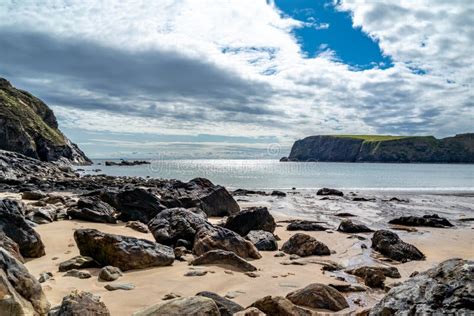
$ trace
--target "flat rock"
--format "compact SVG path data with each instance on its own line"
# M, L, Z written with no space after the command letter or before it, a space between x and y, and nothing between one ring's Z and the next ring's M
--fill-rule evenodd
M318 222L305 220L295 220L288 224L286 229L289 231L299 231L297 230L306 231L326 231L328 227L325 227Z
M123 284L117 283L110 283L112 284L107 284L103 287L109 291L123 290L130 291L128 290L133 290L135 287L135 285L130 283L121 283Z
M149 229L148 229L147 225L146 225L139 221L129 221L128 223L127 221L126 227L130 228L136 231L143 233L149 233Z
M418 226L433 227L440 228L451 227L454 225L445 218L440 217L436 214L432 215L425 215L421 217L413 216L409 216L396 218L389 221L390 224L402 225L407 226Z
M251 230L245 237L245 239L249 240L259 251L274 251L278 250L278 245L275 236L271 233L266 231L260 230Z
M190 297L185 297L172 299L149 307L141 311L134 313L133 316L154 316L158 315L177 316L187 315L188 316L220 316L219 310L214 300L203 296L194 296Z
M321 188L323 189L319 189L316 194L318 195L325 196L331 196L329 195L336 196L342 196L344 195L343 192L335 189L327 188Z
M397 268L396 267L392 267L370 266L362 266L360 267L346 270L345 272L359 277L364 278L369 274L373 273L375 271L381 271L386 277L395 278L401 278L401 276Z
M64 275L66 277L75 277L81 279L86 279L91 278L91 274L88 272L75 269L70 269L72 270L68 270Z
M159 266L164 266L171 265L174 260L174 253L172 248L148 240L125 236L103 233L94 229L80 229L75 231L74 236L77 245L82 255L91 257L96 261L103 265L112 265L124 271Z
M325 309L333 311L339 311L349 307L349 304L341 293L332 287L318 283L314 283L309 285L302 289L290 293L285 297L293 303L297 305L304 306L312 308L316 308Z
M183 275L189 277L199 276L203 276L207 274L209 272L205 270L191 270L187 272Z
M221 250L212 250L207 252L196 258L189 263L192 265L198 265L217 264L228 265L233 267L241 271L247 272L248 271L257 271L256 267L251 264L244 259L240 257L233 252Z
M213 226L211 227L202 228L196 233L193 249L193 253L198 256L203 254L211 250L217 250L219 249L233 252L237 255L243 258L261 259L261 256L253 244L236 233L228 229L217 226Z
M226 221L224 227L233 231L237 233L242 236L246 236L250 231L255 230L262 230L274 233L276 226L275 220L266 207L252 207L243 210L238 213L229 216Z
M441 263L435 267L408 279L399 285L392 288L382 300L374 306L369 315L429 315L433 314L446 315L468 315L473 314L474 310L473 298L474 296L474 261L458 259L451 259Z
M86 292L74 290L68 295L64 297L60 306L58 310L50 316L61 316L65 315L72 316L94 315L103 316L109 316L110 312L104 303L100 301L100 297L96 296L89 292Z
M45 255L44 245L38 233L28 224L23 215L22 207L16 200L3 199L5 200L0 200L0 232L2 232L18 245L21 255L25 257L37 258Z
M384 230L380 230L375 232L372 238L372 248L390 259L402 262L405 262L413 260L424 260L425 258L424 254L414 246L405 242L400 239L398 235L390 231Z
M59 272L65 272L74 269L94 268L99 267L99 265L93 258L86 256L75 256L75 257L60 263L59 266Z
M374 231L365 225L361 224L357 224L352 221L348 219L344 219L346 220L342 220L337 230L341 232L348 233L365 233L372 232Z
M287 241L283 244L281 250L288 254L295 254L303 257L315 255L321 256L326 255L330 255L330 251L328 247L324 243L317 241L314 237L301 233L296 233Z
M196 294L196 296L201 296L209 298L213 300L216 304L219 310L221 316L231 316L238 312L239 312L245 309L240 305L215 293L206 291L204 291Z
M25 266L4 249L0 247L0 315L44 315L49 311L50 305L42 289L41 285L35 277L29 273Z
M44 192L36 190L37 191L26 191L21 194L22 199L27 200L40 200L46 197L47 196Z

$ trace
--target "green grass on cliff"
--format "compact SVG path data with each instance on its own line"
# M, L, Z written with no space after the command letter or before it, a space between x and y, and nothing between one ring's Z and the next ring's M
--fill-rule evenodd
M332 135L333 137L342 138L349 138L358 139L362 140L366 142L373 142L388 141L409 138L414 137L412 136L402 136L382 135Z

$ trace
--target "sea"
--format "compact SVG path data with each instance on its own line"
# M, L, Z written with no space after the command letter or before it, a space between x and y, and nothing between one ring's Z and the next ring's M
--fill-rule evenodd
M261 160L231 159L195 159L177 160L162 159L158 160L150 160L150 164L131 166L105 166L105 160L94 160L94 165L77 167L85 170L80 172L84 174L104 174L116 176L131 176L174 179L185 181L198 177L203 177L234 190L238 188L267 190L274 189L288 190L293 188L302 189L312 189L326 187L348 190L358 190L419 191L453 191L474 192L474 164L427 164L415 163L411 164L393 163L346 163L324 162L280 162L276 160L265 159Z

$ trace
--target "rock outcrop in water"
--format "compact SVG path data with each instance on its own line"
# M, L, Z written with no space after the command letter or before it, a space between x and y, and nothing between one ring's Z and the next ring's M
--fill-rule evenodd
M280 161L310 161L333 162L396 162L407 163L414 162L437 163L474 163L474 132L441 139L437 139L432 136L413 136L409 137L387 136L349 136L325 135L311 136L295 142L288 157L284 157Z
M91 162L89 158L59 130L56 118L52 110L43 102L29 93L15 88L5 78L0 78L0 149L21 153L29 157L45 161L61 161L76 164L90 164Z

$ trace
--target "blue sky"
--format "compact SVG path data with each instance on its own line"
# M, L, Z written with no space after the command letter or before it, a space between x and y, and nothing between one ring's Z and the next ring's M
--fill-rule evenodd
M343 63L352 66L354 70L361 69L379 68L384 69L392 66L392 62L389 56L384 56L380 48L376 39L371 38L358 27L353 27L352 22L352 18L350 12L338 10L333 1L311 0L276 0L275 4L281 10L282 14L306 23L304 26L292 30L304 52L310 59L325 51L330 51L334 52L334 57Z
M294 140L316 134L365 134L432 135L443 137L473 130L474 32L474 1L465 0L373 1L340 0L336 1L296 0L163 0L159 1L124 0L111 5L90 0L72 2L63 0L21 1L0 1L0 76L41 98L54 110L63 131L92 157L103 158L123 157L234 158L277 158L287 155Z

